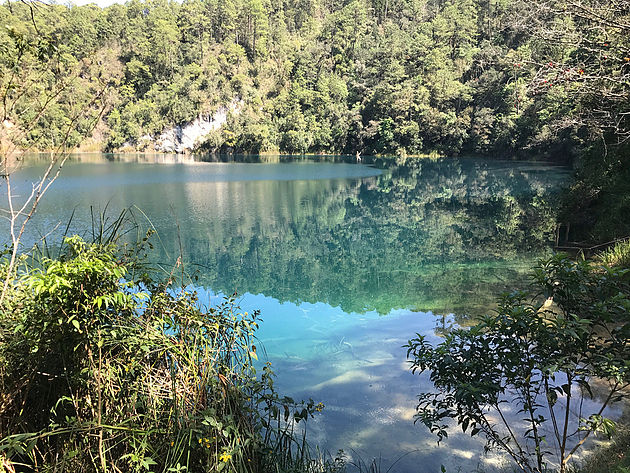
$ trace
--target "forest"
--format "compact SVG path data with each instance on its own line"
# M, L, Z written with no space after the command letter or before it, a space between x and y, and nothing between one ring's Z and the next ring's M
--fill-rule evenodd
M0 5L0 91L3 97L2 122L26 127L20 142L41 150L81 144L95 150L150 150L163 130L224 111L226 122L197 139L193 151L209 153L302 153L483 155L500 157L545 159L578 167L577 196L564 220L574 222L578 238L603 239L627 234L628 227L619 219L629 202L619 198L627 172L630 52L628 2L545 0L534 8L525 0L293 0L189 0L178 2L136 0L102 9L96 6L34 6L12 1ZM32 102L48 104L41 114Z
M239 104L219 136L210 136L198 146L209 150L361 153L367 154L422 153L437 151L447 154L490 153L511 156L522 153L544 155L566 162L587 138L587 124L602 133L627 132L623 118L627 103L623 95L629 67L625 4L593 2L579 9L570 2L544 2L534 10L529 2L514 0L368 0L338 1L315 0L272 2L261 0L218 0L174 2L159 1L134 1L106 8L57 6L40 11L33 24L28 6L7 1L0 10L4 25L2 68L9 68L20 51L19 42L35 31L57 50L57 73L81 63L92 68L80 73L81 83L106 73L115 87L99 137L108 150L128 143L142 148L142 137L158 135L166 126L185 123L233 102ZM71 97L69 93L54 111L39 119L30 139L42 140L39 146L58 142ZM600 100L610 100L608 123L589 107ZM77 83L72 94L79 94L89 85Z

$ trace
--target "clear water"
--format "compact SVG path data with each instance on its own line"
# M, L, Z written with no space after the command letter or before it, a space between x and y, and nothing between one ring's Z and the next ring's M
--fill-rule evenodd
M130 205L143 226L156 228L154 260L169 268L181 252L189 273L194 275L203 300L211 303L237 290L243 310L261 309L263 322L259 337L275 369L281 391L297 398L312 398L327 405L323 413L308 423L311 441L334 454L341 447L353 458L367 461L380 456L384 471L397 461L392 471L438 472L442 463L451 471L466 470L493 460L483 456L481 443L454 430L446 445L438 447L434 437L422 426L412 424L416 394L430 388L426 376L411 376L402 345L417 332L437 340L454 323L465 325L480 314L492 311L497 294L526 283L527 269L539 258L550 254L554 230L549 201L567 178L567 171L535 163L520 163L473 159L412 160L392 166L373 159L371 165L328 161L248 158L249 162L178 162L177 158L82 155L69 162L41 205L24 241L28 245L60 223L48 240L57 238L74 212L70 231L84 233L91 227L90 205L96 213L105 210L111 219ZM24 195L42 167L36 160L16 174L17 192ZM8 241L6 227L0 227L0 234Z

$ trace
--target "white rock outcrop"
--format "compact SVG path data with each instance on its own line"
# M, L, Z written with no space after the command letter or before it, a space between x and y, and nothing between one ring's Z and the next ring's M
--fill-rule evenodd
M196 145L200 143L204 137L211 132L219 129L226 123L229 114L239 114L241 107L241 101L234 100L228 107L221 106L213 115L200 115L193 121L182 126L178 125L167 129L155 140L154 147L156 151L167 153L182 153L194 149Z

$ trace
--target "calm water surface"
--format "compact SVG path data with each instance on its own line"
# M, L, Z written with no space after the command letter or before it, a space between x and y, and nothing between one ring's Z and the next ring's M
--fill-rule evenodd
M451 471L490 464L495 459L483 456L481 443L455 431L441 448L423 426L412 424L416 394L430 388L426 376L411 376L402 345L417 332L437 340L453 323L463 324L492 309L498 293L525 283L526 270L539 258L550 254L553 230L549 201L568 175L565 170L534 163L519 163L472 159L409 160L394 166L375 159L371 164L275 159L271 162L178 162L174 157L127 157L82 155L69 162L40 207L25 241L30 244L56 224L62 224L48 239L54 241L74 211L71 231L83 233L91 227L90 206L114 218L120 210L132 206L142 226L158 229L153 259L168 268L178 256L180 239L187 270L197 276L203 301L212 303L237 290L243 310L260 309L263 321L259 336L276 371L281 392L300 398L310 397L327 405L323 413L309 422L310 440L333 453L342 447L350 456L367 462L380 455L384 471L397 461L392 471L438 472L442 463ZM35 164L27 166L16 175L23 194L41 168Z

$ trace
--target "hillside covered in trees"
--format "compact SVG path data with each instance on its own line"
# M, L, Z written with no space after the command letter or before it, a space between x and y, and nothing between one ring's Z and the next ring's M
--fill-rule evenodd
M263 0L188 0L181 3L158 0L115 5L102 9L95 6L39 8L33 24L29 6L11 2L0 7L2 55L2 68L8 71L24 39L37 31L56 51L61 68L91 62L89 74L108 74L115 91L98 132L108 150L127 144L142 145L142 136L157 136L167 127L184 123L232 104L229 120L221 130L206 137L200 146L208 150L364 153L422 153L436 150L445 153L553 154L556 159L565 159L585 138L585 126L603 118L589 107L609 100L608 115L628 108L615 86L625 94L629 68L625 2L593 2L577 8L575 2L555 1L541 2L536 9L523 0L290 0L282 2ZM51 146L60 141L64 119L64 99L58 108L40 117L32 136Z
M0 6L0 82L3 122L22 128L21 145L43 149L88 142L92 149L152 149L161 133L203 117L223 116L220 124L198 138L193 149L199 152L249 152L407 154L438 152L445 155L480 154L507 157L535 157L579 165L582 173L575 190L576 202L565 219L593 226L592 215L606 213L607 225L628 208L626 193L628 118L630 111L630 1L546 0L535 4L522 0L198 0L178 2L133 0L123 5L70 7L6 2ZM607 236L628 233L622 221L599 232Z

